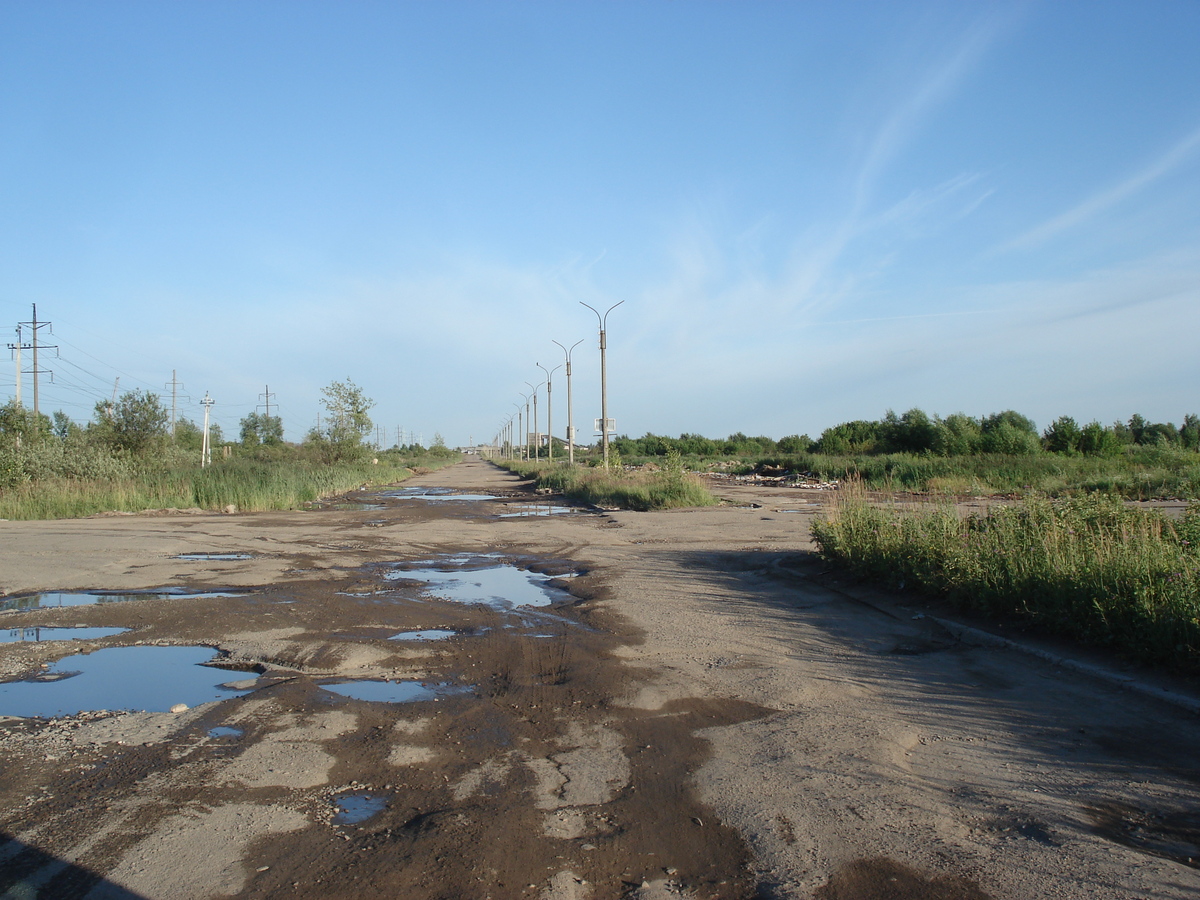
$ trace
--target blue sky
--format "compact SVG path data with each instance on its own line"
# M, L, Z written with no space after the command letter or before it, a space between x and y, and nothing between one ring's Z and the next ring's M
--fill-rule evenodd
M1043 427L1060 414L1109 422L1138 412L1157 422L1200 410L1200 4L1186 0L993 3L639 2L194 2L32 3L0 0L0 328L11 342L35 302L61 352L40 401L83 422L114 385L163 391L174 369L187 392L183 413L198 420L205 391L228 436L270 386L292 440L315 423L321 386L349 377L374 399L377 423L458 444L491 438L532 383L574 343L575 421L582 438L600 412L596 316L578 304L621 305L609 318L609 411L621 433L816 434L833 423L919 407L931 413L1021 411ZM566 424L563 371L554 377L556 433ZM0 364L0 396L12 395L16 369Z

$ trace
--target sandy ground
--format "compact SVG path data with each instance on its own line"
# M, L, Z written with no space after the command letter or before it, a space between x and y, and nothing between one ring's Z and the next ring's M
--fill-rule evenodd
M0 891L3 897L176 898L238 897L571 898L1193 898L1200 895L1200 719L1135 673L1110 668L1106 678L1033 654L954 626L940 611L839 581L812 553L807 525L830 494L778 487L725 485L726 507L656 513L602 512L503 518L532 500L517 478L476 460L407 483L497 495L495 500L433 502L359 495L347 499L375 506L267 514L112 517L60 522L0 523L0 590L9 597L42 591L241 588L244 596L173 598L0 612L0 627L122 625L127 633L90 641L27 641L0 645L0 677L45 679L48 665L74 652L151 644L216 647L241 695L173 712L91 712L52 718L0 718ZM450 555L475 561L485 554L552 577L562 594L552 607L508 610L433 599L399 570ZM404 703L354 701L321 686L344 678L408 680L439 686L437 696ZM367 794L383 808L359 823L339 822L337 800ZM456 632L445 641L389 641L396 632L432 628ZM177 554L250 552L249 560L179 560Z

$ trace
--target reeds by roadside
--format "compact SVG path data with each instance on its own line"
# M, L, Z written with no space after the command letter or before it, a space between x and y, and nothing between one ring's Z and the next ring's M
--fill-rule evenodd
M530 462L495 460L498 464L524 477L533 478L539 488L547 488L566 497L602 507L616 507L642 511L671 508L710 506L719 502L695 476L685 472L677 460L656 472L627 472L622 470Z
M948 598L962 608L991 617L1019 620L1031 627L1112 649L1130 658L1191 672L1200 672L1200 507L1193 505L1182 520L1172 522L1158 512L1132 508L1116 498L1100 495L1061 500L1032 497L993 509L987 515L963 517L948 503L915 510L871 505L860 485L843 490L830 517L813 525L813 535L823 556L891 586L909 588Z

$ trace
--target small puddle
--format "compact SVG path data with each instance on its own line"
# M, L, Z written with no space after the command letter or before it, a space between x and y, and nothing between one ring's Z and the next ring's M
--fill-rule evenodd
M570 598L566 592L549 584L556 577L529 571L507 563L497 563L488 557L457 556L448 558L439 564L426 567L392 570L384 576L389 580L411 580L427 585L426 592L439 598L461 603L487 605L499 610L510 610L516 607L543 607Z
M208 731L208 735L213 738L238 738L242 737L243 733L242 729L226 726L219 726L213 728Z
M53 627L34 626L10 629L0 632L0 643L63 641L64 640L89 640L113 636L127 632L130 629L118 627Z
M74 607L98 604L154 599L230 598L244 596L244 593L215 591L203 592L188 592L182 589L163 589L155 591L122 592L49 592L12 597L0 602L0 611L29 610L47 608Z
M466 688L445 684L429 685L414 681L384 681L363 679L320 684L321 689L352 699L370 702L401 703L438 699L443 696L466 691Z
M175 555L172 559L198 561L221 561L246 560L254 558L253 554L244 552L197 552L193 553L186 553Z
M190 707L243 694L247 691L228 688L231 671L208 666L219 655L212 648L201 646L138 646L104 649L88 654L77 654L60 660L31 680L0 683L0 714L25 717L51 717L77 714L84 711L125 709L149 712L168 712L179 703Z
M335 824L347 825L365 822L387 808L387 798L367 792L360 791L334 796L333 802L338 811L334 817Z
M429 630L403 632L390 637L389 640L406 641L417 641L442 640L456 636L457 632L448 630L436 629L427 629Z

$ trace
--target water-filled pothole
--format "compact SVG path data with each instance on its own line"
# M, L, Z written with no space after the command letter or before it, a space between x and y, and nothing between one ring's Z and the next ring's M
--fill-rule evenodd
M228 598L244 596L243 592L209 591L197 592L179 588L167 588L158 590L127 592L94 591L90 592L46 592L13 597L0 601L0 611L19 610L23 611L46 608L72 607L139 600L158 599Z
M368 820L388 807L386 798L366 791L357 791L334 796L333 802L338 811L334 817L334 822L341 825L354 824L359 824Z
M137 646L105 649L89 654L78 654L62 659L31 680L0 683L0 715L28 717L50 717L77 714L84 711L124 709L151 712L167 712L181 704L188 707L244 694L248 689L230 689L231 672L207 665L218 656L212 648L201 646Z
M173 559L195 561L222 561L245 560L254 558L253 554L245 552L194 552L174 555Z
M119 627L89 627L85 626L65 627L30 626L0 631L0 643L37 642L72 640L93 640L125 633L130 629Z
M361 679L322 683L318 686L325 690L352 699L370 702L401 703L438 699L444 696L465 692L470 689L461 686L446 684L426 684L414 681L386 681Z
M382 492L381 496L399 500L417 500L429 502L454 501L482 501L499 499L496 495L476 493L457 492L449 488L425 487L411 487Z
M556 577L534 572L506 563L498 563L491 556L453 556L432 565L417 564L412 568L397 568L385 574L386 579L416 581L428 586L425 592L440 598L460 603L484 604L497 609L509 610L519 606L542 607L570 598L568 593L550 584Z
M213 738L240 738L244 733L242 729L228 726L218 726L208 730L208 735Z
M427 629L427 630L403 632L391 636L388 640L405 641L419 641L442 640L455 636L458 632L442 629Z
M561 515L581 512L578 508L566 506L549 504L531 504L511 507L509 512L499 514L497 518L528 517Z

